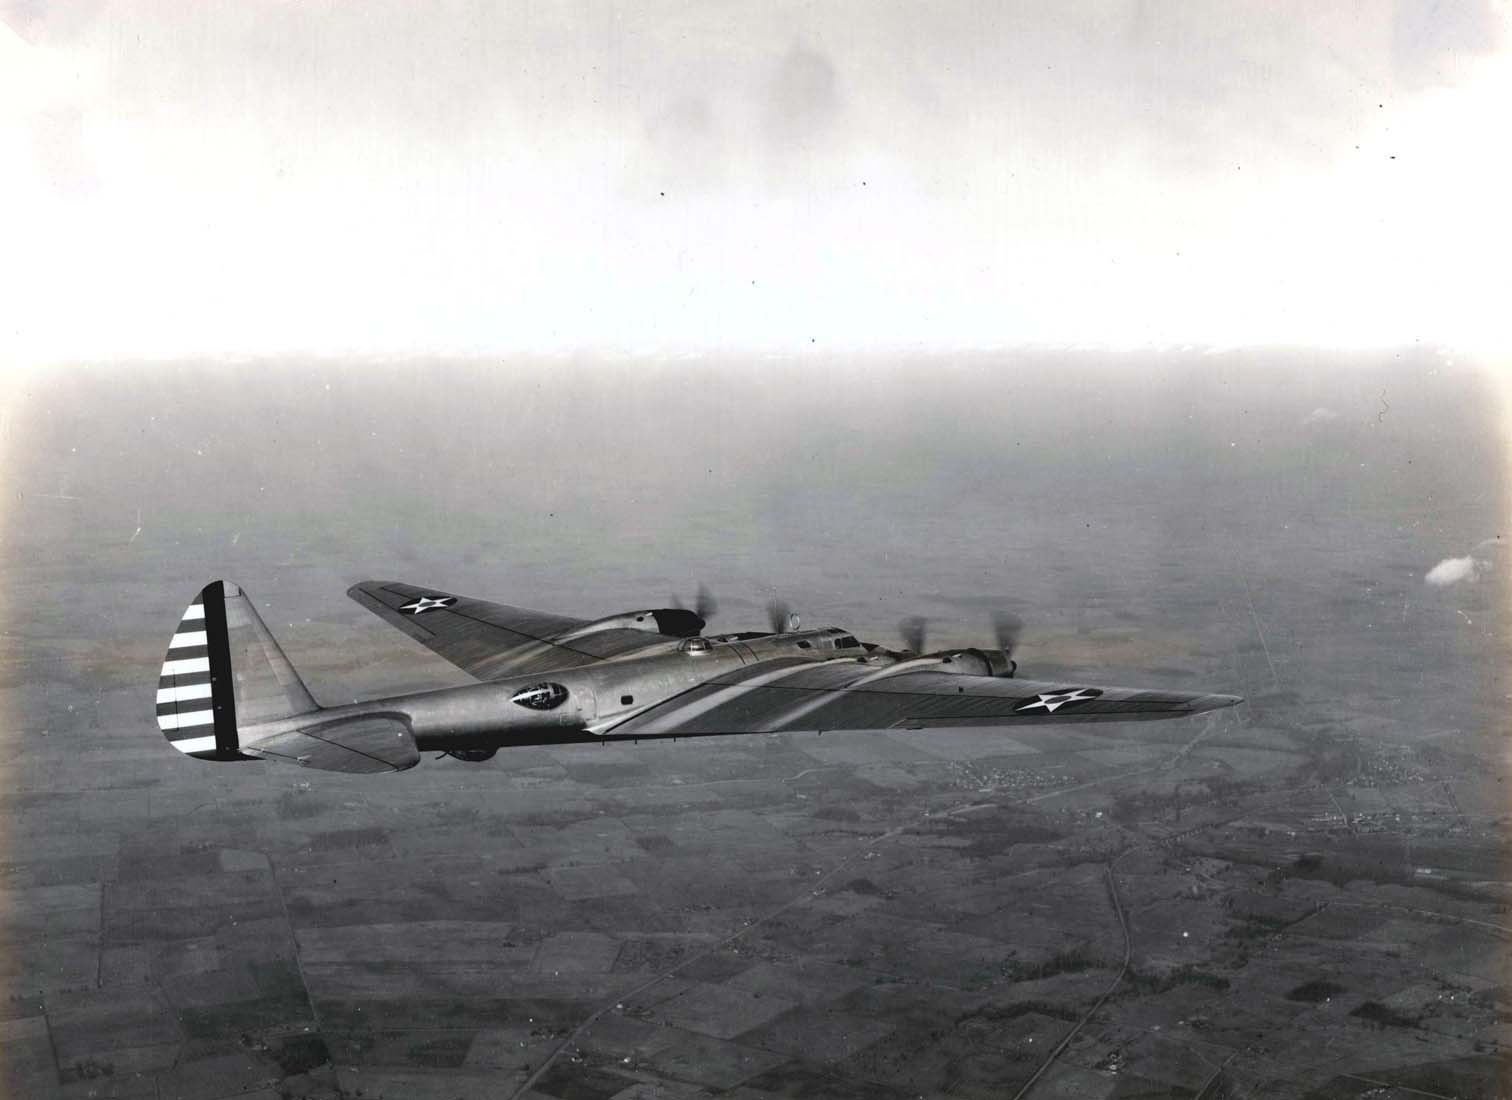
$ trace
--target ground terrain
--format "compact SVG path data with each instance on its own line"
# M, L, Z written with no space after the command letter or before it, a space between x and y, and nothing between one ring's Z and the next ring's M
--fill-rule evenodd
M1493 544L1479 579L1445 591L1422 584L1433 563L1498 534L1503 517L1496 429L1473 378L1438 379L1421 363L1270 391L1235 366L1230 379L1160 378L1158 400L1059 381L1107 445L1031 429L1065 404L1043 396L967 415L998 391L987 374L957 377L955 441L928 420L893 435L916 392L907 387L852 418L799 417L770 394L692 441L699 477L686 484L673 452L648 458L626 443L619 469L574 479L503 440L486 464L431 402L400 433L401 380L387 377L369 404L353 374L292 373L275 399L238 380L247 412L225 430L202 427L222 397L168 369L100 423L81 414L107 400L101 378L66 376L24 395L6 472L0 810L0 1065L14 1097L768 1098L773 1097L1475 1097L1504 1095L1512 1021L1503 564ZM381 574L576 614L654 603L704 577L725 597L719 626L755 625L768 592L883 641L903 613L928 613L941 640L970 639L993 601L1008 598L1031 622L1022 661L1031 675L1245 693L1246 705L1189 721L1059 729L839 733L505 752L483 766L433 759L400 776L348 777L259 764L211 766L173 754L151 724L154 673L183 603L218 575L244 583L322 700L461 681L457 674L344 599L345 583ZM451 376L458 423L506 405L490 381ZM566 422L548 376L508 387L549 427ZM639 414L684 392L661 377L647 397L616 374L603 383ZM262 419L278 447L239 423Z

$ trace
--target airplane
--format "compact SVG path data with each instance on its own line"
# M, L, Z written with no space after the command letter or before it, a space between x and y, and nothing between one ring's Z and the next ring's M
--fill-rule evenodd
M500 748L801 731L923 729L1165 719L1202 713L1242 703L1240 696L1098 686L1075 680L1019 680L1013 655L1020 624L1013 616L998 616L996 647L927 651L923 619L903 621L904 649L864 642L844 628L801 629L798 617L780 603L770 606L771 630L704 635L715 602L702 588L695 605L638 610L589 620L544 613L397 582L363 581L347 590L350 597L479 682L328 707L317 704L240 586L218 579L203 588L181 617L162 667L157 692L157 724L174 749L198 759L216 761L277 760L339 773L405 771L430 750L467 762L487 762Z

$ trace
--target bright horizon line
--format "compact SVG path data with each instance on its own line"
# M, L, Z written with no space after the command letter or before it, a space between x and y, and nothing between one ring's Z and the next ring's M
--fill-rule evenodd
M865 360L900 357L923 359L1052 353L1121 354L1154 353L1201 357L1260 352L1287 354L1322 352L1343 356L1393 354L1454 356L1486 368L1512 370L1512 348L1489 348L1438 340L1386 341L1353 344L1288 340L1219 342L1187 341L1066 341L1005 342L991 345L894 345L835 344L779 345L756 347L644 347L605 344L541 348L524 346L489 349L306 349L193 351L110 354L10 355L8 363L0 358L0 371L163 365L192 362L237 365L280 362L359 363L399 364L424 359L460 365L535 360L558 362L575 360L695 362L743 358L780 362L823 357Z

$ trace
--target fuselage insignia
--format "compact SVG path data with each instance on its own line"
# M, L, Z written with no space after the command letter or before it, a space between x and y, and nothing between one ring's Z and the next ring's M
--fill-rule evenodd
M525 688L517 692L511 697L511 701L521 706L534 710L549 710L560 706L568 697L568 689L559 683L546 682Z

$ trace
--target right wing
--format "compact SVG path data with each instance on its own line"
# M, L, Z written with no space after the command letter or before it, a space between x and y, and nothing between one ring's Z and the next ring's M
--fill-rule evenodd
M1129 721L1180 717L1241 703L1238 696L1097 686L1073 681L1045 682L939 672L937 659L923 658L885 666L845 657L822 662L783 658L733 671L640 712L624 721L595 728L594 732L619 737L826 730L994 726L1049 722Z
M375 614L477 679L486 681L510 676L578 667L666 645L670 639L657 633L623 628L601 629L583 633L590 621L489 602L398 582L365 581L349 588L347 594Z

